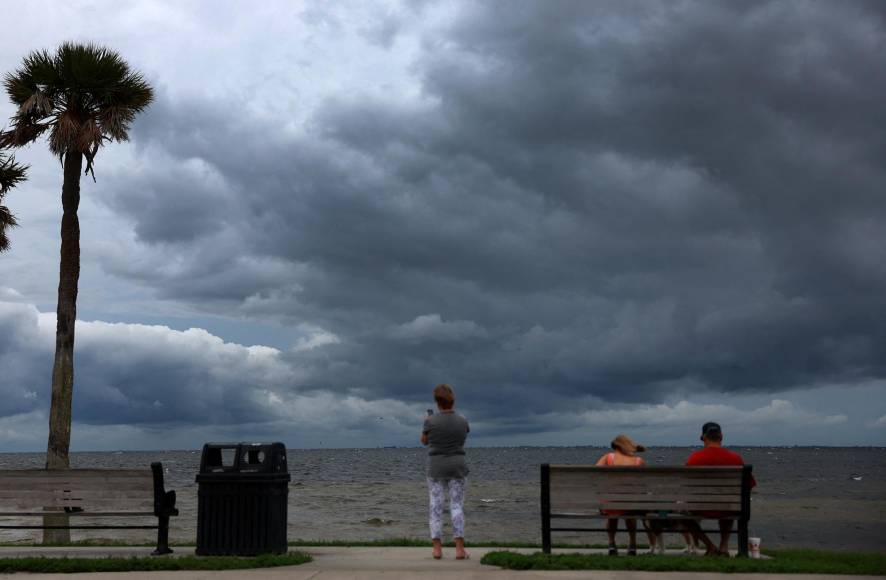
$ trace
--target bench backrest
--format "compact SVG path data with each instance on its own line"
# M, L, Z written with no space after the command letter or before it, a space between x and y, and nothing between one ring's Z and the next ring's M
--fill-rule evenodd
M27 510L38 511L45 507L78 508L84 511L154 511L155 506L154 477L152 470L124 469L82 469L52 470L35 469L31 470L0 470L0 512L10 512Z
M750 466L738 467L601 467L585 465L542 465L542 494L544 499L546 484L549 501L549 514L554 515L586 515L599 514L601 510L622 510L669 513L695 510L729 512L750 515Z

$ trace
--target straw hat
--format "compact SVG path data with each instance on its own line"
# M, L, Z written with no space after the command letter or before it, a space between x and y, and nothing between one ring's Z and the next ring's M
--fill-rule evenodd
M626 435L620 433L611 443L611 449L618 450L625 455L632 456L639 452L643 452L646 450L645 446L636 443Z

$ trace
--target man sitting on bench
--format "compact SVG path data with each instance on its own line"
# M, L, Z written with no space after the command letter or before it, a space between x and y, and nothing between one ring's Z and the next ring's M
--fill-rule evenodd
M745 463L739 454L722 447L723 434L720 425L714 422L703 424L701 438L704 444L704 448L692 453L686 461L686 466L741 466ZM691 531L696 540L704 543L707 549L706 555L729 555L728 546L733 524L733 519L719 519L720 539L719 551L695 521L685 522L691 526ZM728 514L715 511L699 511L692 514L706 518L717 519ZM752 475L751 480L751 488L757 485Z

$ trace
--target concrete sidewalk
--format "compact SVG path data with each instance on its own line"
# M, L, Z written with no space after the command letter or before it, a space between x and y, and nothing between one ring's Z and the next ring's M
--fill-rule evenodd
M793 580L821 579L840 580L860 579L856 576L735 574L642 572L622 571L511 571L480 565L480 558L492 548L470 548L471 560L455 561L453 549L445 550L443 560L435 561L431 557L429 548L414 548L306 547L297 549L312 554L314 562L294 567L247 570L218 571L145 572L86 574L76 576L105 580L124 579L129 580L170 578L184 580L234 580L242 578L256 580L337 580L354 579L381 580L438 579L498 579L513 578L522 580L591 578L602 580L674 580L687 577L732 580L771 580L778 578ZM46 548L0 547L0 557L33 556L58 557L118 557L143 556L150 553L150 548L100 548L92 547ZM71 574L28 574L28 578L71 580ZM192 548L178 548L177 555L193 554ZM513 550L530 553L536 550ZM4 579L13 575L2 575Z

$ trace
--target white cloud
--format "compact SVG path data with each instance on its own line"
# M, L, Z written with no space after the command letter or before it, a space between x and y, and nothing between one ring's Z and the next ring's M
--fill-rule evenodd
M325 434L328 441L354 431L379 437L382 432L405 437L421 419L421 408L388 398L373 399L352 393L313 390L304 371L298 365L298 356L264 345L247 346L225 341L202 328L175 330L166 326L77 320L74 442L93 447L158 445L167 448L170 436L187 442L189 436L211 437L211 433L263 433L273 426L275 435L313 431L313 437ZM48 407L48 380L38 382L39 388L23 383L24 377L37 376L51 364L56 316L28 304L0 302L0 361L6 373L0 387L4 407L0 408L0 438L8 447L40 448L45 435L45 414ZM293 350L296 355L339 341L333 333L311 326L307 335ZM109 440L108 432L120 435Z
M612 409L597 409L588 411L580 415L581 420L590 426L598 427L603 426L634 427L639 426L696 426L708 421L715 421L725 424L753 426L780 425L809 426L829 426L847 423L848 417L844 414L824 415L804 410L787 400L773 399L768 405L749 410L721 404L699 404L684 400L672 405L646 405L628 406Z
M337 344L341 342L338 336L333 333L318 327L310 325L302 325L307 335L298 339L292 349L293 351L298 352L308 351L331 344Z
M212 439L282 439L295 446L413 444L425 405L362 391L358 372L351 388L337 391L313 382L339 363L324 352L322 347L336 343L334 334L318 327L303 326L304 339L289 351L261 345L250 346L229 342L201 328L178 330L158 325L78 321L74 446L79 449L154 448L191 448ZM793 442L791 436L837 437L836 428L841 427L846 442L847 411L859 412L852 404L882 390L877 384L856 393L845 387L833 387L847 406L836 406L831 395L823 398L814 391L798 394L795 402L780 398L750 400L737 395L711 404L686 399L666 404L615 404L587 410L588 405L605 404L597 400L580 399L573 407L526 416L513 409L503 408L494 416L480 414L476 405L476 393L461 391L464 411L475 427L475 443L563 444L604 439L617 429L635 433L646 441L691 443L700 424L711 419L722 423L733 441L737 437L749 442ZM54 315L22 303L0 301L0 440L4 449L36 450L44 447L49 393L48 375L54 341ZM470 334L471 326L445 322L436 314L416 318L409 327L417 337L440 332L450 338ZM886 415L866 424L872 427L886 427Z
M460 320L448 322L444 321L440 314L433 313L419 316L409 322L392 328L389 333L390 338L412 342L434 341L443 342L450 342L485 337L487 333L483 328L472 321Z

